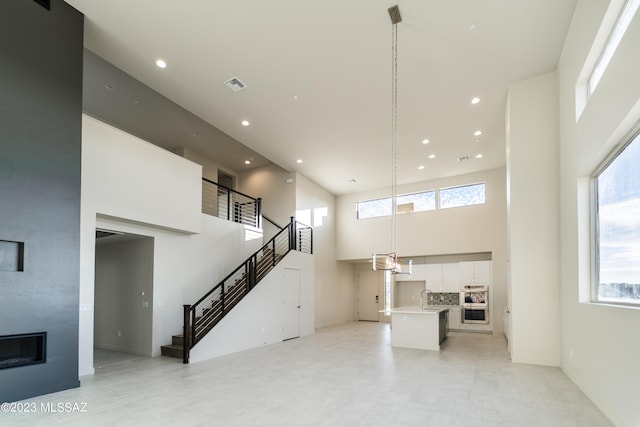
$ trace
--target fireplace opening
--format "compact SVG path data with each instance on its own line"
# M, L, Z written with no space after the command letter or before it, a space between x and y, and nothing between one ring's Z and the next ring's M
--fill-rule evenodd
M0 369L32 365L46 362L46 331L40 333L36 333L13 335L0 336Z

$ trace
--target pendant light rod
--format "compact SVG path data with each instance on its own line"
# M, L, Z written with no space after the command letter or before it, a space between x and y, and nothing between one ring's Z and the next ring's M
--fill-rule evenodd
M408 261L408 271L404 271L397 257L397 228L396 224L397 206L397 140L398 116L397 112L398 86L398 33L397 24L402 21L398 5L396 5L388 9L392 25L392 100L391 105L392 115L392 124L391 122L392 134L391 142L392 148L392 186L392 194L391 201L392 205L391 218L392 223L391 236L391 245L392 249L391 253L383 254L373 254L372 258L373 270L389 270L393 274L412 274L412 261Z
M388 9L392 24L392 142L392 201L392 215L391 245L392 249L391 252L395 254L397 253L397 184L397 139L398 117L397 112L398 84L398 34L397 23L401 22L399 7L396 5Z

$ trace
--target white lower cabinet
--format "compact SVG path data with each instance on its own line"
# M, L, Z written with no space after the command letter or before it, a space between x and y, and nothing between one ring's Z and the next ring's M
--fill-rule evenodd
M448 318L449 324L449 329L452 330L460 330L461 326L461 310L458 306L454 308L449 308L449 320Z

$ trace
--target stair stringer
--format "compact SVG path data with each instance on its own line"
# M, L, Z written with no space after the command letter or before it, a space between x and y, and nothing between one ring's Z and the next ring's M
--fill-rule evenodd
M190 364L233 353L283 341L282 323L283 313L283 278L285 269L293 269L300 270L300 336L309 335L315 333L315 289L314 260L313 255L303 253L296 251L290 251L256 286L251 292L242 299L238 305L217 324L190 352Z

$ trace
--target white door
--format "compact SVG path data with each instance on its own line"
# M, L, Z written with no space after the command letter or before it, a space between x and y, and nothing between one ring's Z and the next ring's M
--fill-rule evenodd
M379 288L378 285L379 271L361 271L357 273L358 295L358 320L363 321L378 321L379 319L378 314L380 297L378 293Z
M285 340L300 337L300 270L284 268L283 293L283 340Z

